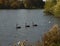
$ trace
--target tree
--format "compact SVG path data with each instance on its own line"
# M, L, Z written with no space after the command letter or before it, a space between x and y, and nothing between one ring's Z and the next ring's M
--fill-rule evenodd
M24 2L24 6L27 8L39 8L43 6L44 4L45 3L41 0L25 0Z
M57 1L55 0L46 0L45 5L45 12L48 13L50 12L51 8L55 6L57 3Z
M23 1L25 9L26 8L31 8L32 6L31 0L25 0L26 1Z
M56 17L60 17L60 2L55 5L57 6L55 6L53 11L54 11L55 18Z

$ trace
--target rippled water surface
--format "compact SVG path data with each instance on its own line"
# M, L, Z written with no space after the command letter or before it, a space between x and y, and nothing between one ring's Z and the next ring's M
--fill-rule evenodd
M44 11L39 9L35 10L26 10L23 9L19 10L0 10L0 46L7 46L11 45L16 42L20 40L20 41L28 39L26 40L28 40L33 42L41 39L41 38L43 34L44 33L48 31L48 29L50 29L52 25L56 23L60 25L60 19L59 18L55 18L52 16L45 15L43 12ZM16 28L16 24L19 24L22 28L17 30ZM38 26L37 27L33 27L32 24L33 23L38 24ZM27 23L27 24L31 26L28 28L25 27L25 23ZM50 22L50 23L49 24L49 22Z

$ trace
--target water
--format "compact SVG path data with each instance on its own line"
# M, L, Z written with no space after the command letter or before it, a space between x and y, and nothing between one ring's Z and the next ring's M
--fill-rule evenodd
M44 11L39 9L35 10L26 10L23 9L19 10L0 10L0 46L9 46L19 41L20 39L20 41L28 39L26 40L28 40L32 42L34 42L41 39L44 33L48 31L51 27L52 26L54 25L52 24L59 24L60 26L60 19L58 18L56 18L52 16L47 16L49 15L45 16L46 15L42 12ZM16 28L16 24L19 24L22 28L17 30ZM25 23L29 24L31 27L27 28L25 28ZM37 27L33 27L32 24L33 21L36 25L37 24L39 25Z

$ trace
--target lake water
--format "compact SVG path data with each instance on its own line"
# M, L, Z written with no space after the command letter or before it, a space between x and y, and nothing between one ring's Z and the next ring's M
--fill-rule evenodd
M60 19L58 18L56 18L52 16L45 15L43 12L44 10L37 9L35 10L36 9L32 10L26 10L23 9L19 10L0 10L0 46L9 46L13 44L14 43L19 42L17 41L21 40L19 41L26 40L26 39L32 42L34 42L41 39L44 33L48 31L54 24L59 24L60 26ZM16 24L19 24L22 28L17 30L16 28ZM33 27L32 24L33 23L38 24L38 26L37 27ZM25 23L27 23L27 24L31 26L28 28L25 27ZM49 22L50 22L50 23L49 24Z

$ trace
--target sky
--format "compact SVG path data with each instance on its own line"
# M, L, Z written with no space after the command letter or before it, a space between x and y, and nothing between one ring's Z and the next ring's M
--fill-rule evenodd
M47 0L42 0L45 1Z

